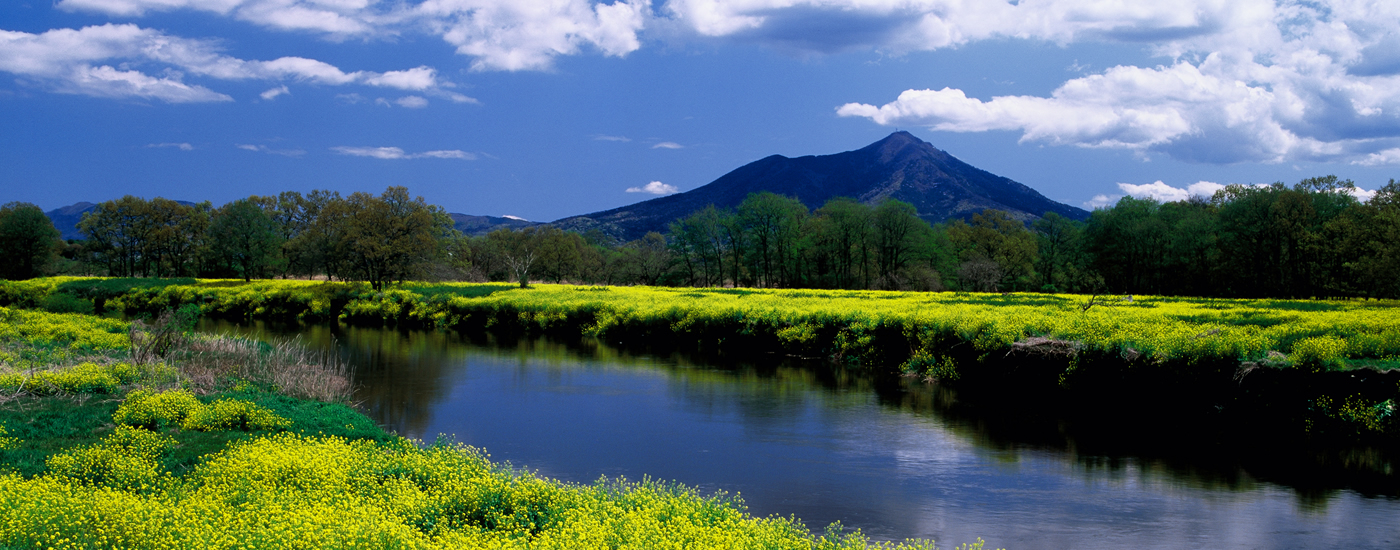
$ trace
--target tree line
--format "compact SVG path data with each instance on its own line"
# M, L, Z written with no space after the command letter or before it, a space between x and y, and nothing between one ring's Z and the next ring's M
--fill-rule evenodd
M547 281L560 283L917 290L1099 292L1238 297L1400 297L1400 185L1393 180L1364 203L1353 197L1354 183L1330 176L1306 179L1294 185L1230 185L1211 197L1169 202L1127 197L1079 222L1050 213L1027 224L1007 212L990 210L934 226L919 219L912 205L891 199L873 206L839 197L812 211L795 198L768 193L753 193L735 208L706 207L636 241L616 242L600 231L568 232L549 225L497 230L478 238L457 232L446 212L397 186L379 195L325 191L248 197L219 207L129 196L102 203L78 224L86 239L63 244L39 208L15 202L0 208L1 276L14 279L59 272L141 277L325 277L332 280L367 281L376 289L407 280Z

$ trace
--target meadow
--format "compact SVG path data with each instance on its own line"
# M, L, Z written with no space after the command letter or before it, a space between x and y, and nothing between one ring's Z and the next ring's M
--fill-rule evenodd
M1400 442L1400 425L1395 410L1400 391L1400 302L1371 300L1240 300L1145 296L1095 296L1056 294L627 287L445 283L406 283L377 292L366 284L287 280L106 279L61 277L0 284L0 304L74 311L106 310L132 316L194 306L204 315L237 319L274 319L451 330L514 332L593 336L611 343L680 346L713 353L772 353L828 359L845 366L964 387L990 387L1010 395L1056 395L1069 402L1112 408L1146 400L1171 414L1207 415L1213 409L1246 423L1272 422L1283 432L1325 432Z
M162 325L162 317L139 324L78 313L60 313L0 307L0 387L0 548L611 548L932 549L932 541L875 542L835 524L815 535L793 517L752 517L737 496L700 494L685 486L652 480L601 479L593 484L566 484L493 460L482 450L441 440L429 445L388 434L345 404L346 393L314 393L331 385L271 374L318 357L284 347L189 334L153 363L134 362ZM345 377L344 368L332 364L317 368L316 378Z

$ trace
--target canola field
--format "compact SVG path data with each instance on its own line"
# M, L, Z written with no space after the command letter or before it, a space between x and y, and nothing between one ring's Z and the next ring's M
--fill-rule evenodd
M51 453L38 473L24 474L8 466L15 455L37 445L45 426L0 426L0 548L114 549L139 548L303 548L680 549L684 548L847 549L885 548L932 549L930 541L875 542L835 525L814 536L797 518L757 518L746 513L740 499L721 494L705 496L683 486L653 481L602 480L584 485L563 483L494 462L480 449L445 443L428 445L380 433L380 437L349 437L320 428L315 431L271 409L239 397L197 396L180 386L179 365L131 365L125 322L72 313L54 313L0 307L0 366L6 390L0 416L39 407L42 399L60 399L73 416L105 398L120 401L109 417L72 430L84 433L105 433L99 439ZM212 431L241 433L179 473L170 468L168 458ZM238 381L237 395L259 395ZM373 423L351 412L344 422ZM38 383L43 377L75 383Z
M536 285L524 289L508 284L409 284L375 293L365 284L300 281L153 280L53 278L5 284L0 290L0 301L42 303L56 296L102 302L105 308L133 314L197 304L206 315L242 318L281 318L320 322L381 323L425 328L527 330L584 333L615 341L642 336L711 343L742 342L796 355L830 357L874 368L917 374L953 376L957 369L975 368L965 358L990 357L1038 341L1073 357L1108 358L1146 365L1173 363L1225 363L1335 370L1362 367L1385 369L1400 367L1400 301L1237 300L1134 296L888 292ZM950 350L960 350L962 360L953 363Z

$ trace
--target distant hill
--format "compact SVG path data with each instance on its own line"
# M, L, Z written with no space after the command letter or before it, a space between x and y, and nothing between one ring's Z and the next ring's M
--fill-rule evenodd
M516 218L470 215L454 213L448 214L452 219L456 229L467 235L480 236L502 228L520 229L540 224Z
M469 235L482 235L501 228L518 229L539 224L538 223L514 218L470 215L450 213L455 228ZM45 212L59 231L62 239L83 239L84 235L76 227L83 214L94 211L96 204L88 202L81 202ZM195 204L185 201L175 201L185 205Z
M63 240L81 239L85 237L76 227L83 214L95 210L96 204L88 202L77 202L79 203L45 212L61 235Z
M796 198L814 210L835 197L849 197L873 206L889 197L913 204L921 218L931 223L968 217L985 209L1000 209L1025 222L1037 219L1048 211L1076 220L1088 219L1088 211L1050 200L1024 184L973 167L902 130L863 148L838 154L792 158L775 155L747 164L698 189L600 212L561 219L551 224L562 229L582 232L596 228L623 241L639 238L649 231L665 231L670 222L712 204L719 208L735 207L750 193L767 191Z

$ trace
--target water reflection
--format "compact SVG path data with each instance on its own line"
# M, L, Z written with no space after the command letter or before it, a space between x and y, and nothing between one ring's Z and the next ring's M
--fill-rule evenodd
M1400 502L1388 456L1366 448L1330 454L1299 449L1248 449L1209 438L1193 440L1164 428L1133 435L1112 423L1100 424L982 399L960 399L953 391L902 379L877 379L822 364L806 364L774 356L702 358L663 350L635 352L588 341L565 343L543 339L496 340L493 336L324 326L235 325L210 321L202 328L263 337L298 335L307 345L338 350L356 367L359 400L374 419L406 436L431 439L441 432L489 450L493 456L568 481L589 482L601 476L674 479L707 491L740 492L755 514L795 514L817 529L835 520L883 539L934 538L949 546L984 536L991 545L1014 548L1171 548L1194 547L1262 548L1311 547L1394 548L1400 545Z

